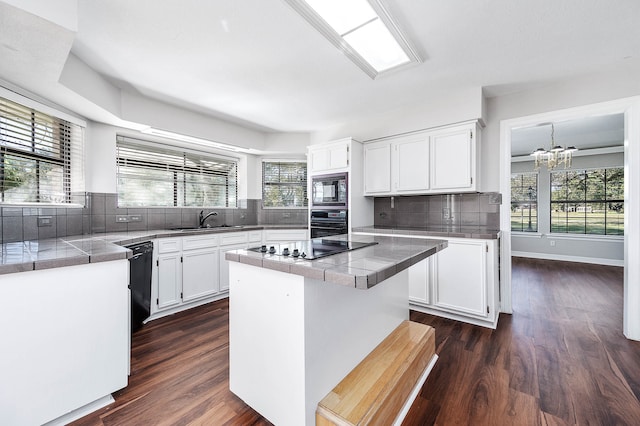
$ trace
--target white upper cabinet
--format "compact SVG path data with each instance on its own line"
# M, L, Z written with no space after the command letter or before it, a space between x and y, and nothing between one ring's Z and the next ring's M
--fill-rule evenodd
M394 192L400 193L409 192L425 191L429 189L429 142L426 135L412 135L401 139L393 143L392 148L392 167L394 179Z
M474 130L470 125L465 127L448 129L433 133L430 137L431 167L431 189L435 190L458 191L464 191L475 190L476 146L474 136Z
M391 148L388 142L368 144L364 146L364 163L365 175L364 188L365 194L385 194L391 192L391 167L390 158Z
M469 192L478 190L477 177L478 158L477 154L478 126L475 121L463 124L419 132L408 135L392 137L376 142L366 144L364 148L364 169L365 195L375 196L380 195L426 194L448 192Z
M318 174L325 172L330 172L342 169L346 169L349 165L349 144L350 138L342 140L333 143L311 146L309 147L308 156L308 163L309 173Z

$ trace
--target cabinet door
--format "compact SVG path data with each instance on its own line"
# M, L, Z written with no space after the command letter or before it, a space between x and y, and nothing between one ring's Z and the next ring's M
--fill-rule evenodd
M462 129L450 129L434 133L431 136L430 144L431 148L431 190L470 190L474 188L473 175L475 174L473 158L475 154L473 142L473 133L470 127L466 127Z
M214 294L218 292L218 249L206 249L202 250L183 251L182 298L185 303L186 302Z
M348 157L349 159L348 143L339 143L341 144L331 145L328 148L329 165L328 169L335 169L346 168L349 164Z
M429 171L430 167L429 162L429 141L427 135L417 135L405 140L394 143L393 152L394 187L394 190L398 192L421 192L429 189Z
M448 247L436 254L435 259L434 302L434 306L450 311L455 311L481 317L487 317L487 292L486 245L485 241L457 241L449 240Z
M310 172L314 172L327 170L329 167L329 151L324 148L314 148L309 150L308 163L308 167Z
M349 164L349 142L346 140L336 143L331 143L315 146L309 148L308 165L309 172L322 172L347 168Z
M391 190L391 157L390 159L391 146L388 142L365 145L364 150L364 194L376 194L389 193Z
M424 305L430 304L430 285L432 280L431 277L431 256L413 265L408 268L409 292L409 300L412 302Z
M229 290L229 262L225 258L225 253L228 251L238 249L243 249L253 245L249 244L244 244L229 246L221 247L219 251L219 288L221 292ZM255 245L260 245L260 242L252 244Z
M181 270L181 258L180 253L171 253L173 254L159 255L157 266L158 270L157 277L158 284L157 301L157 308L160 310L176 305L180 303L180 297L181 279L182 275Z

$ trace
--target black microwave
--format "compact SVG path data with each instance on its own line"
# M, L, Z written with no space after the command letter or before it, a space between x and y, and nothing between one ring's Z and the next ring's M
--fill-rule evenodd
M348 205L348 173L340 173L337 174L312 176L311 189L311 203L312 207L337 207L346 208Z

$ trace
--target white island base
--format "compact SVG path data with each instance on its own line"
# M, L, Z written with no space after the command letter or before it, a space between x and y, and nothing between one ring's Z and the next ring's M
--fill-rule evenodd
M408 273L406 269L366 290L313 279L237 262L229 262L230 276L230 390L267 419L278 426L315 425L315 411L319 401L404 320L408 319Z

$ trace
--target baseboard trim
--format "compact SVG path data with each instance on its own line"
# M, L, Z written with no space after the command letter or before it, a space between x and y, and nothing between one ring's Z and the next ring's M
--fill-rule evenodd
M531 252L511 251L511 257L519 257L549 260L556 260L581 263L596 264L610 266L624 267L624 260L596 258L576 256L563 255Z
M228 298L229 296L228 290L225 291L212 296L190 302L170 308L154 312L150 317L143 321L143 325L151 321L171 315L183 311L216 301L224 298Z
M109 405L115 401L111 394L110 394L79 408L72 411L64 415L44 424L43 426L61 426L66 425L89 414Z

